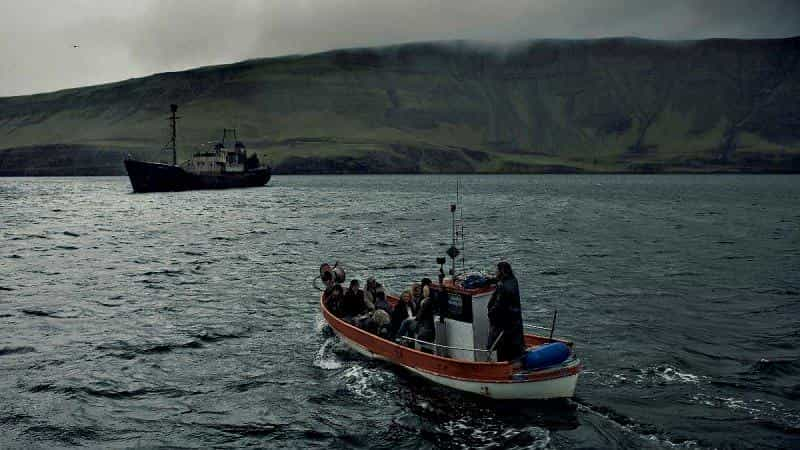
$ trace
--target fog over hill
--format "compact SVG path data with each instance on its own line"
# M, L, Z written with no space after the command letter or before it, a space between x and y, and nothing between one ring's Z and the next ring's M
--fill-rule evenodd
M240 139L284 173L489 172L523 172L800 171L800 37L784 39L744 40L657 41L628 38L585 40L540 40L501 45L459 41L410 44L254 60L37 95L0 98L0 175L83 174L123 174L122 157L128 152L143 158L168 160L171 156L160 150L168 140L168 104L180 104L178 140L182 159L220 137L222 128L237 128Z

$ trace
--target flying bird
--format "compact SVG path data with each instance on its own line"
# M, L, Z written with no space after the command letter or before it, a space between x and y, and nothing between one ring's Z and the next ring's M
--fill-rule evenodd
M77 44L73 44L73 48L79 48L79 45Z

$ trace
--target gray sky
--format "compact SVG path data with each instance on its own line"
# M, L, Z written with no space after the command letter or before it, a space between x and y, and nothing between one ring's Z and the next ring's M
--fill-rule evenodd
M800 0L392 0L181 0L0 0L0 96L26 94L121 80L159 72L181 70L199 66L232 62L249 58L313 52L338 48L433 40L464 39L500 42L536 38L585 38L631 36L660 39L692 39L713 37L764 38L800 35Z

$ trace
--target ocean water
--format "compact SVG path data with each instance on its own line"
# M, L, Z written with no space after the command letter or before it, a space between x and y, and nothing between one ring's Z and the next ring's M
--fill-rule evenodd
M92 448L166 447L551 448L800 447L800 178L793 176L462 176L467 267L489 269L501 258L511 262L520 280L526 323L547 324L554 308L560 313L556 334L572 338L585 365L574 400L496 404L433 385L399 369L350 354L324 326L312 281L320 262L340 260L351 277L375 276L395 293L422 276L433 276L450 239L449 204L454 200L455 176L276 176L266 188L133 195L127 178L0 178L0 449L86 446Z

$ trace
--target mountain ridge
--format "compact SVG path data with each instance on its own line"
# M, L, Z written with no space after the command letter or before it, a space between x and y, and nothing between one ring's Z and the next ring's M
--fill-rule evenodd
M180 103L179 143L182 158L205 146L222 127L235 127L250 149L273 161L277 173L477 172L482 173L588 172L800 172L800 107L794 99L800 95L800 37L758 40L724 39L661 41L632 38L608 38L592 40L532 40L499 45L468 41L422 42L255 59L146 76L111 83L31 95L0 98L0 175L49 174L122 174L121 165L110 160L128 152L147 159L168 159L159 150L167 140L166 111L168 103Z

